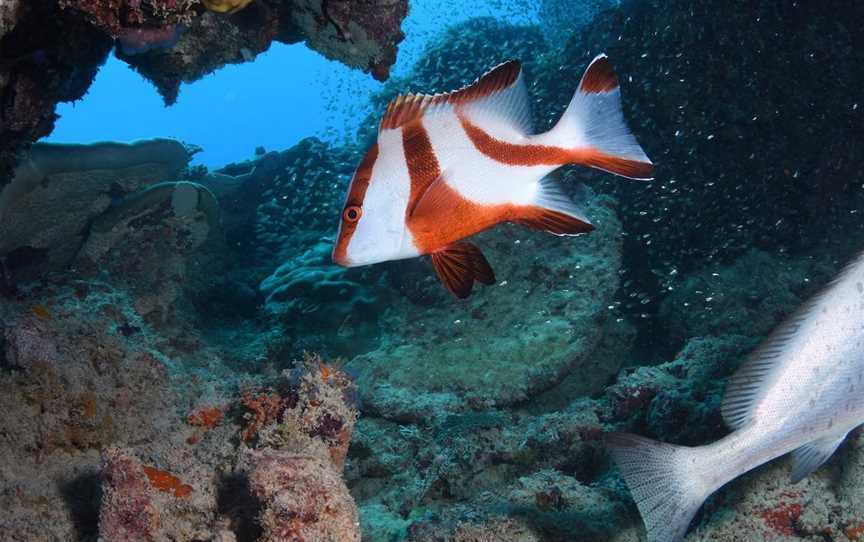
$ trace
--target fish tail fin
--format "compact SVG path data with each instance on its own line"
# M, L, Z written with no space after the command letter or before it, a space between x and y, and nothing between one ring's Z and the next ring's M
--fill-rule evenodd
M684 539L688 526L704 501L716 488L708 488L699 475L703 471L710 458L703 448L695 448L671 445L624 433L613 433L606 436L606 445L626 482L636 503L645 525L649 542L679 542Z
M558 123L548 132L540 136L550 144L574 150L570 162L595 168L633 179L648 180L653 178L653 165L626 124L622 109L618 79L606 54L600 54L590 63L570 103Z

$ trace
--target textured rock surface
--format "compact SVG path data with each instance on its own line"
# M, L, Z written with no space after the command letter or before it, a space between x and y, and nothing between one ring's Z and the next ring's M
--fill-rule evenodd
M266 296L265 308L285 330L286 348L295 349L309 348L330 355L350 355L359 350L373 348L380 338L378 320L394 295L382 282L380 275L361 269L343 269L331 261L333 242L328 240L320 242L298 257L283 264L261 283L261 292Z
M262 509L249 491L247 454L250 446L273 446L309 458L327 472L306 471L309 477L342 486L343 512L357 514L339 476L357 414L347 375L315 358L295 366L293 372L261 378L234 372L227 365L237 353L211 346L197 330L185 324L154 328L137 309L138 303L127 292L127 284L115 289L109 282L72 278L67 285L47 284L0 303L0 407L5 413L0 419L0 506L4 511L0 524L6 540L73 540L100 537L108 542L135 540L255 540L264 528L257 522ZM280 408L267 417L254 416L252 393L272 394ZM246 440L251 420L262 437L254 442ZM186 312L183 322L192 319L189 306L178 304L173 310ZM316 512L313 501L307 511ZM293 487L303 492L302 482Z
M323 542L360 542L360 527L354 502L339 473L330 466L325 459L285 452L263 452L252 460L254 465L250 478L250 485L253 493L262 503L263 511L260 520L263 529L262 542L282 542L288 540L313 540Z

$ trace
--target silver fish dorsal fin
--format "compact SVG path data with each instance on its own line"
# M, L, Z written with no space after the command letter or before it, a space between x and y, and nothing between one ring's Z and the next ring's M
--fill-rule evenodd
M473 83L455 91L431 95L423 94L399 95L390 102L380 123L379 131L398 128L424 116L458 107L471 110L471 116L494 117L525 134L530 133L531 127L529 102L527 92L521 74L521 63L515 60L509 60L491 69Z
M734 430L744 427L751 421L754 408L761 398L769 378L778 364L784 362L789 345L793 340L804 322L808 320L828 291L836 284L844 279L849 272L864 263L864 253L859 253L829 283L802 305L776 328L763 343L752 352L744 363L729 380L721 406L721 414L727 425Z

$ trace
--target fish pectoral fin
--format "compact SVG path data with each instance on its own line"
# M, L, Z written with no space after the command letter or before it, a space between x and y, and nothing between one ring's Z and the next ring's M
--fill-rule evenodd
M407 210L407 215L409 219L418 217L429 218L442 210L447 208L452 202L453 198L453 189L446 184L446 172L442 172L439 176L426 187L413 203L413 206Z
M510 221L533 229L549 232L558 235L576 235L590 232L595 228L584 215L583 211L563 192L557 182L548 177L539 180L536 193L531 204L518 206L515 217Z
M496 279L493 270L479 248L468 242L461 241L454 243L439 251L432 253L431 258L433 266L441 282L457 297L461 299L468 297L472 290L475 281L488 285L494 284Z
M848 432L838 438L833 436L820 439L809 443L796 449L793 453L793 463L791 477L792 484L797 483L805 478L825 463L831 457L847 436Z

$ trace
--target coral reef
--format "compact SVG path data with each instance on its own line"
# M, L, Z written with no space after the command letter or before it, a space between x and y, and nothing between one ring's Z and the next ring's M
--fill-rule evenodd
M263 529L262 542L280 542L290 540L313 540L323 542L359 542L361 538L357 511L352 498L340 475L322 458L279 451L266 451L256 455L253 460L254 466L250 476L250 486L254 494L262 503L264 511L260 519Z
M321 503L340 503L341 508L314 508L319 501L310 501L304 513L349 518L346 524L357 533L356 510L340 476L357 413L350 379L339 368L310 357L282 375L254 379L234 372L224 364L225 351L205 345L187 326L156 328L147 323L123 288L78 279L68 286L55 286L28 293L26 300L5 302L0 307L2 327L0 378L4 415L0 420L0 450L5 458L0 468L2 518L0 524L7 540L84 539L98 534L103 540L182 540L225 539L251 540L269 528L257 521L268 514L250 493L248 475L252 470L250 445L269 458L282 453L320 468L321 472L305 471L307 479L293 481L293 490L317 495ZM242 414L249 404L238 390L253 387L275 397L281 408L258 426L254 443L242 438L248 425ZM285 469L300 465L293 459L285 461Z
M212 230L218 230L219 205L212 193L201 185L187 182L155 184L140 192L130 195L91 222L88 236L74 262L83 276L111 275L113 284L124 286L135 298L136 312L149 321L165 323L174 319L172 309L182 294L183 287L189 277L189 258L208 238Z
M387 306L391 293L378 275L361 269L348 270L337 266L331 262L332 241L322 241L298 257L283 264L261 283L260 289L266 297L265 308L284 327L286 336L295 338L288 347L295 349L308 348L331 355L347 355L372 348L379 338L378 319Z
M722 3L646 0L603 11L566 43L545 44L544 31L479 19L450 28L428 49L410 76L390 83L372 100L378 113L395 91L452 89L507 57L522 57L531 87L537 131L550 126L568 101L589 57L606 50L621 75L627 117L658 164L658 180L636 184L577 167L561 171L562 185L584 205L598 229L587 236L562 239L506 225L477 237L504 280L462 303L447 297L422 258L347 271L328 266L326 237L334 233L343 192L378 119L365 122L354 145L334 146L313 139L212 172L180 171L191 150L164 141L166 161L104 164L79 159L67 170L32 164L68 162L38 146L0 195L0 247L0 410L0 530L9 540L58 539L250 540L290 538L391 541L636 541L643 530L628 492L602 447L603 432L626 430L684 445L704 444L725 434L718 406L727 377L770 328L833 275L861 238L857 82L863 74L852 53L862 30L848 24L862 8L849 4L843 19L815 4L758 3L736 12ZM59 13L40 2L0 6L0 83L4 164L50 122L56 97L83 93L95 58L103 58L120 27L158 30L151 17L186 28L174 47L127 56L171 97L178 84L224 62L253 56L272 39L297 40L317 22L323 29L315 46L337 57L341 44L396 41L345 22L363 17L399 19L403 2L317 2L255 2L229 16L195 3L146 2L145 20L129 20L136 10L100 12L97 0L65 3ZM710 500L690 540L859 540L864 534L860 494L864 488L864 443L857 433L825 467L791 487L787 461L778 460L732 483ZM92 34L72 33L64 52L28 36L33 21ZM367 60L388 58L384 47L340 56L382 73ZM225 56L212 53L207 28L225 37ZM301 356L304 349L344 355L343 361Z
M10 179L20 152L26 150L32 142L51 133L55 119L54 109L58 102L79 100L86 92L113 45L111 38L85 20L59 9L56 2L35 1L21 2L4 2L0 9L0 188Z
M36 144L18 165L12 181L0 190L0 258L4 259L7 271L16 277L23 278L61 269L72 261L84 240L91 221L111 207L112 202L159 181L176 177L188 162L194 149L173 140L163 139L136 142L132 144L106 143L80 145Z
M114 448L106 448L102 453L101 474L103 479L102 490L102 499L99 516L99 538L108 542L154 540L160 523L159 511L153 503L149 481L143 466L129 452Z

